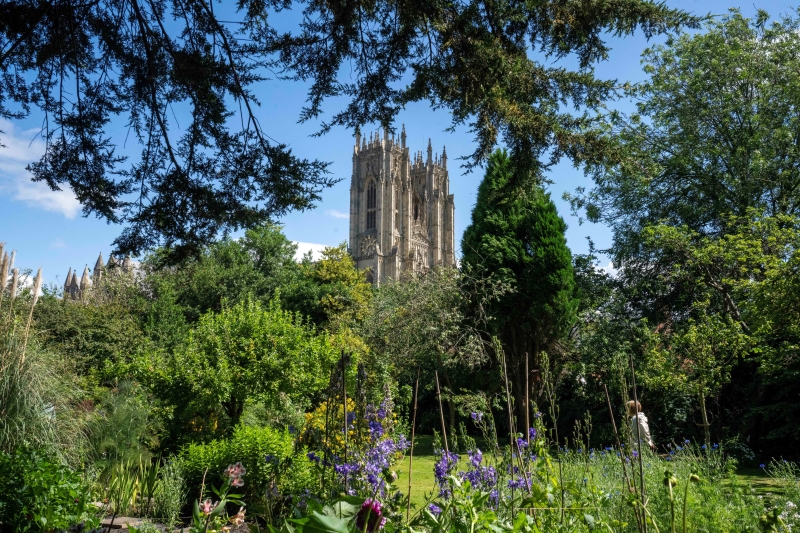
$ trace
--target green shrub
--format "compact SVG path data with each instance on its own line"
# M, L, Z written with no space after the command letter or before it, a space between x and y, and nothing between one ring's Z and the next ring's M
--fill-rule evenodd
M252 501L265 493L275 474L274 463L268 463L266 459L269 455L284 464L292 455L293 448L292 439L288 433L268 428L238 426L231 438L212 441L206 444L191 444L185 447L180 456L180 462L187 484L190 500L198 497L204 474L207 470L206 485L220 486L223 480L222 472L229 465L240 461L246 468L244 492L246 500Z
M184 504L186 496L186 486L182 469L180 463L172 459L170 460L165 460L161 472L161 478L156 490L154 497L154 516L169 528L171 529L177 526L180 521L180 511Z
M30 531L58 531L83 522L87 530L97 525L99 510L91 506L92 496L89 483L78 473L64 465L36 452L19 449L12 454L0 452L0 525L0 531L6 531L6 527L13 527L7 531L21 532Z

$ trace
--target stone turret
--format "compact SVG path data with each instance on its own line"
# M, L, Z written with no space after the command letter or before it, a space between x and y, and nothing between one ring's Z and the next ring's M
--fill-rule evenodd
M77 275L75 271L73 271L72 276L69 287L69 294L72 299L76 299L80 297L80 287L78 281Z
M80 296L82 297L87 294L90 287L89 272L88 265L86 265L81 278L80 283Z
M66 297L69 295L71 283L72 281L72 269L70 268L67 275L64 286L64 297Z
M102 253L100 253L93 269L92 274L92 285L96 288L100 286L100 285L105 267L103 262Z

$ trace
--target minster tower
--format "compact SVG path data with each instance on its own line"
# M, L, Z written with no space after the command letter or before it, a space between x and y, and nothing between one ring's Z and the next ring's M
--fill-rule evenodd
M399 279L403 273L422 272L435 266L455 266L454 243L454 200L449 191L446 150L439 156L433 154L429 139L426 158L421 151L411 155L406 145L406 134L404 126L399 139L390 137L386 128L382 138L377 133L363 139L357 133L353 156L353 169L350 192L350 249L359 269L366 270L367 279L379 285L389 279Z

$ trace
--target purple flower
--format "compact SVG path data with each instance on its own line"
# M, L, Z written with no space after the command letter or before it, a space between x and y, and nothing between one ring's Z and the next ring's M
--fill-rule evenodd
M684 443L686 444L690 444L690 440L689 439L685 439Z
M517 438L516 442L517 442L518 447L522 449L527 447L528 446L528 442L523 438Z
M489 498L490 502L490 506L496 510L499 504L499 493L497 489L493 489L495 490L490 491L490 495Z
M344 463L342 464L334 465L334 471L338 474L345 476L349 476L354 473L358 472L359 468L358 464L352 464Z
M533 440L535 439L537 434L537 430L535 428L531 427L530 429L529 427L529 436L531 440Z
M762 463L762 464L759 465L759 468L764 469L765 469L766 465Z
M430 503L428 507L429 510L432 514L437 516L441 514L442 510L440 507L433 503Z
M482 452L478 449L474 451L471 450L467 452L470 459L472 466L477 468L482 461Z
M472 412L470 416L476 422L480 422L482 418L483 414L482 412Z
M528 476L524 476L514 477L508 481L508 487L511 489L527 489L530 485L530 480Z
M440 488L440 497L449 497L449 490L447 482L447 477L455 467L459 459L459 456L451 452L448 455L448 452L442 451L442 456L436 463L434 467L434 473L437 483Z
M369 429L371 437L374 439L380 438L384 432L383 427L381 423L377 421L369 421Z
M313 452L309 452L307 455L308 459L316 463L319 463L321 459L319 456L318 456Z
M373 533L384 527L386 520L382 512L382 507L379 501L367 498L356 516L356 526L359 531L365 531L368 533Z

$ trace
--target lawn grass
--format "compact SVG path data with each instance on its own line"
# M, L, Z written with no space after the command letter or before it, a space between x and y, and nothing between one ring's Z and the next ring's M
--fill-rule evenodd
M436 458L433 453L433 437L429 435L417 435L415 441L412 476L411 497L412 510L418 509L428 501L431 495L435 495L437 488L434 475L434 469ZM764 470L754 465L741 465L737 470L737 477L739 481L753 488L756 494L764 495L770 493L775 494L783 492L779 483L767 475ZM404 494L408 489L408 454L404 459L395 465L398 475L397 485Z
M415 439L412 476L411 497L412 509L418 509L428 501L429 497L437 489L434 475L434 468L436 460L433 453L433 437L428 435L417 435ZM397 485L404 494L408 489L409 458L407 454L401 463L395 465L399 475Z

